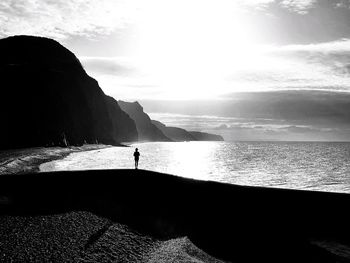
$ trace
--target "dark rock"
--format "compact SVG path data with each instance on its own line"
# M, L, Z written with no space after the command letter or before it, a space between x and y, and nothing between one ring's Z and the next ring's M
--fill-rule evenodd
M121 109L124 111L135 121L138 133L139 141L171 141L164 133L153 124L150 118L143 110L142 106L137 102L126 102L119 100L118 103Z
M170 127L158 121L152 119L152 123L158 127L167 137L174 141L222 141L224 140L221 136L207 133L199 132L190 132L184 129L176 127Z
M111 97L106 95L105 97L111 120L112 120L113 130L113 137L116 141L121 142L126 142L137 141L138 139L138 135L136 125L133 119L131 119L129 115L122 110L115 99Z
M211 134L203 132L193 131L189 131L190 134L198 141L224 141L223 137L219 135Z
M113 124L110 118L104 94L96 80L88 76L76 56L56 41L46 38L27 36L14 36L0 40L0 69L1 83L0 110L2 114L2 129L0 129L0 149L61 145L61 146L80 145L87 143L117 144L113 131Z
M158 121L154 120L152 120L152 123L158 128L169 138L174 141L194 141L196 140L189 132L184 129L175 127L170 127Z

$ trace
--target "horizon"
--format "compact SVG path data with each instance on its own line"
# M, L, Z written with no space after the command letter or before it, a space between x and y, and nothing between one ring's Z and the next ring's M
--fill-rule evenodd
M118 100L139 101L149 116L167 125L222 135L228 141L350 141L350 68L347 60L350 54L350 3L342 0L329 1L323 0L293 1L280 0L226 1L216 2L212 0L170 1L114 1L110 0L82 2L73 0L69 6L62 1L25 1L17 4L12 1L6 0L0 4L0 38L20 34L48 37L56 40L73 52L78 57L88 74L96 79L105 93Z

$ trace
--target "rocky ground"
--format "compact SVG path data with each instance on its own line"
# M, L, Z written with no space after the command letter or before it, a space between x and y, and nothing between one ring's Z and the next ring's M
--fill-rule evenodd
M0 217L0 262L126 262L147 262L151 263L162 262L223 262L213 258L199 249L186 237L166 240L157 239L134 231L125 225L114 222L87 212L80 211L61 214L41 216L4 216Z
M236 262L350 262L350 215L346 209L350 202L350 195L346 194L241 186L189 179L144 170L127 169L115 170L68 171L51 173L0 175L0 262L166 262L222 262L217 259Z

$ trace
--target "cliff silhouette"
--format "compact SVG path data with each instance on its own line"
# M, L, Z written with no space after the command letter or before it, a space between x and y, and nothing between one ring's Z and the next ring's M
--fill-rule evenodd
M1 83L0 109L3 117L0 132L0 149L18 148L42 146L57 146L80 145L87 143L98 143L119 145L119 141L134 140L137 133L132 120L127 117L110 99L106 98L97 81L88 75L75 55L56 41L46 38L30 36L14 36L0 40L0 67Z
M176 127L167 126L159 121L153 120L152 119L152 123L156 126L169 138L175 141L223 141L223 139L221 136L207 133L199 132L190 132L184 129Z
M196 140L201 141L223 141L225 140L221 137L223 136L208 133L195 131L189 131L189 132Z
M138 102L132 103L117 100L104 94L97 81L88 75L78 59L73 53L56 41L48 38L29 36L14 36L0 39L0 64L1 84L0 109L3 117L0 132L0 149L6 149L48 146L79 146L86 143L93 144L98 143L114 145L120 145L120 142L149 141L180 141L203 140L223 140L221 136L213 135L197 132L191 132L175 127L167 127L162 123L151 120Z
M143 111L143 107L137 102L127 102L119 100L118 103L121 109L124 111L135 121L140 141L173 141L164 134L164 133L153 124L149 116Z
M126 142L133 141L138 141L138 134L137 130L136 125L133 119L131 119L129 115L122 110L121 109L118 103L115 99L111 97L106 95L106 101L112 122L113 130L113 136L116 141Z

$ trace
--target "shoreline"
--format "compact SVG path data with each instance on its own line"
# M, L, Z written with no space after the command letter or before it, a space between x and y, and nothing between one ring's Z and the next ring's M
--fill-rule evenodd
M98 144L87 144L82 146L73 146L65 148L61 147L42 147L30 148L7 150L0 151L0 175L11 174L19 174L36 173L40 172L40 166L41 164L57 160L63 159L72 153L97 150L109 148L114 146L110 145ZM120 147L129 147L124 145Z
M37 173L41 172L40 169L40 165L50 162L63 159L72 153L85 152L96 150L104 149L112 147L131 147L135 144L151 143L153 141L141 141L139 142L123 142L118 146L102 144L86 144L82 146L58 147L39 147L27 148L4 150L0 150L0 176L8 174L18 174Z

